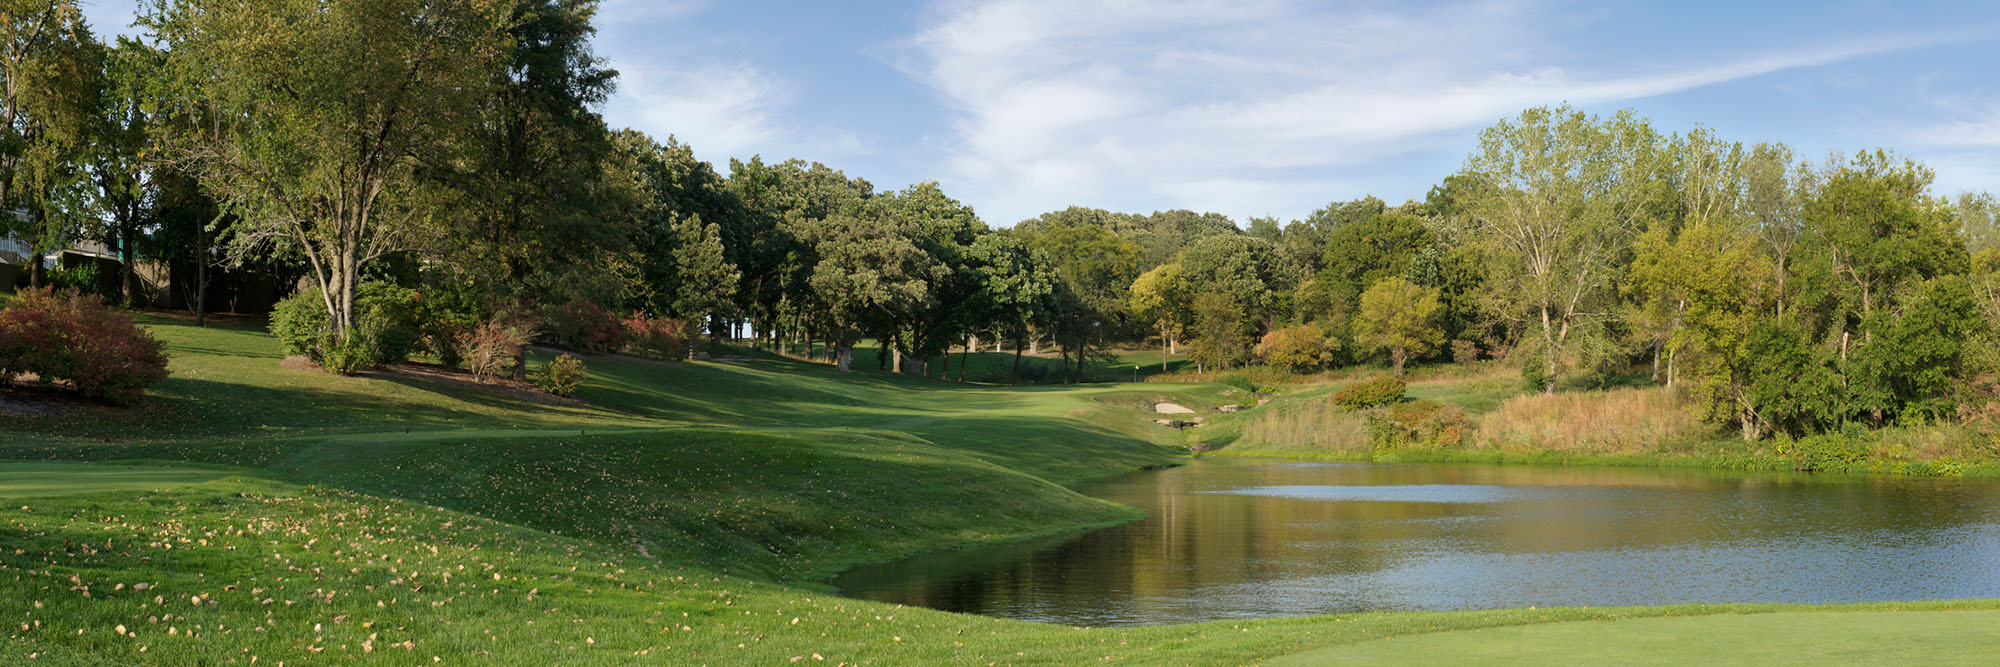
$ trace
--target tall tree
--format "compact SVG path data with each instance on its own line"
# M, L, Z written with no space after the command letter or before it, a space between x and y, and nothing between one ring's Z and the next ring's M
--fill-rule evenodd
M27 239L34 255L29 275L33 284L42 284L42 256L81 236L90 218L85 214L88 182L84 166L91 141L89 129L99 74L98 46L73 0L13 0L0 6L0 37L6 40L0 55L0 89L5 93L0 108L0 179L0 207L26 215L0 215L0 229Z
M336 336L345 338L355 322L355 296L363 268L386 255L416 248L435 234L442 195L429 185L424 172L463 163L473 155L467 138L507 61L513 2L505 0L273 0L248 4L227 0L167 0L144 18L167 45L176 95L212 109L216 119L228 119L216 132L177 132L173 146L180 160L251 225L238 250L247 253L274 244L300 252L320 289Z
M75 85L86 80L75 76L90 69L89 49L94 43L76 0L6 0L0 3L0 202L11 202L17 187L17 171L32 142L32 123L65 123L63 117L82 108L83 92Z
M839 371L849 372L853 347L865 332L885 330L889 324L928 307L933 284L946 270L892 223L862 215L839 214L810 225L806 231L818 257L808 281L827 318L827 334Z
M1139 272L1142 252L1138 244L1102 225L1078 223L1060 219L1054 223L1026 225L1028 230L1017 229L1016 233L1024 233L1031 247L1048 259L1060 281L1049 325L1062 348L1068 379L1073 382L1080 381L1084 364L1094 351L1101 348L1107 328L1115 330L1120 326L1129 287ZM1069 209L1073 212L1089 209Z
M1742 166L1744 183L1743 213L1773 261L1774 292L1773 305L1775 315L1782 317L1785 313L1788 292L1787 279L1791 273L1795 249L1806 230L1804 206L1811 195L1813 172L1802 164L1796 164L1792 149L1784 144L1761 143L1754 146Z
M613 154L613 139L596 110L614 89L616 74L591 49L597 0L509 0L495 4L503 14L505 55L485 71L485 94L475 98L463 153L470 168L428 162L420 175L450 184L455 201L465 202L456 221L470 226L449 232L449 243L477 248L454 253L455 265L471 276L489 298L512 302L540 301L545 307L586 301L616 309L628 291L620 282L634 280L624 266L636 221L640 183L628 158Z
M1361 295L1355 324L1355 341L1366 348L1388 352L1396 375L1402 375L1406 360L1411 356L1428 354L1444 342L1444 332L1441 326L1441 307L1437 290L1415 285L1401 278L1392 276L1378 281Z
M1464 202L1474 221L1470 240L1480 246L1488 263L1490 304L1494 313L1519 325L1547 392L1554 390L1556 378L1607 344L1606 322L1622 260L1638 227L1659 173L1659 136L1629 110L1603 120L1565 106L1532 109L1481 132L1479 149L1470 157L1462 175L1475 184Z
M1169 355L1178 352L1178 337L1189 320L1190 298L1187 292L1188 283L1179 263L1168 263L1154 268L1138 276L1132 284L1127 304L1135 318L1154 324L1161 338L1161 370L1166 371Z
M1053 306L1057 279L1047 262L1016 236L1009 234L985 234L975 240L967 255L979 276L979 289L972 301L977 318L996 327L1001 335L1015 343L1015 356L1010 374L1010 383L1018 383L1021 357L1035 322L1046 319ZM960 380L964 377L965 363L961 359Z
M1201 370L1223 370L1246 362L1251 356L1253 339L1249 315L1241 302L1224 292L1209 291L1195 296L1192 306L1194 325L1189 355L1191 361Z
M154 131L151 95L158 93L155 87L163 53L132 39L120 37L114 47L101 50L103 76L92 125L90 162L96 205L106 224L102 236L109 247L122 256L119 284L123 303L137 307L140 296L136 272L138 240L149 216L154 190L149 177L149 155Z

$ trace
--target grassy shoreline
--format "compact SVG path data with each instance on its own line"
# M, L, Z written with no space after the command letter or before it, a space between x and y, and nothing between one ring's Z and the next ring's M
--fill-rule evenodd
M1953 461L1950 473L1941 473L1934 465L1917 461L1873 460L1842 467L1801 470L1795 461L1753 455L1661 453L1635 453L1603 454L1550 451L1542 452L1525 452L1484 449L1462 449L1390 448L1357 452L1322 452L1239 449L1231 447L1204 453L1202 457L1270 459L1339 462L1471 464L1483 465L1689 469L1752 472L1804 472L1834 475L1943 476L1976 479L2000 479L2000 460Z

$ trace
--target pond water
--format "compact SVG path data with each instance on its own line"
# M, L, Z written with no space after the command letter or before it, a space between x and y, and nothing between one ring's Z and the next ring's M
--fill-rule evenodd
M1170 623L1234 618L1374 611L1727 602L1825 602L2000 597L2000 483L1968 480L1845 477L1662 470L1317 463L1222 459L1117 478L1083 488L1085 493L1147 510L1144 521L1080 534L925 555L848 571L828 582L852 597L1020 619L1088 626Z

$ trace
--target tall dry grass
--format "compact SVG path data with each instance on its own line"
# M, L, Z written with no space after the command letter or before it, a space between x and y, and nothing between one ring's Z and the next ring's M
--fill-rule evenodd
M1641 387L1601 391L1524 395L1508 399L1481 418L1475 439L1479 446L1514 451L1555 451L1609 454L1656 453L1713 436L1717 429L1701 421L1678 390L1661 387Z
M1372 446L1368 427L1364 415L1342 408L1323 397L1303 400L1278 401L1252 412L1242 424L1239 436L1230 447L1240 453L1299 454L1315 453L1357 455L1368 453Z

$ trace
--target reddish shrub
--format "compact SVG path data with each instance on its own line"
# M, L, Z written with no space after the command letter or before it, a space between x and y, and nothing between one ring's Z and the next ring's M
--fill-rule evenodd
M692 322L669 318L655 318L639 313L635 313L622 322L626 341L626 348L640 354L667 360L682 360L688 357L699 337L698 329Z
M136 327L128 316L107 307L100 298L73 289L59 292L47 288L20 293L0 314L0 379L31 372L46 382L65 380L83 395L114 403L132 402L143 396L145 387L167 376L167 359L158 340Z
M527 337L516 327L510 326L497 319L483 323L471 331L461 335L460 346L464 351L466 365L477 380L482 382L511 374L527 343Z
M547 313L544 318L544 333L557 346L592 354L602 353L620 347L624 338L624 330L619 319L609 311L594 303L585 300L564 304Z

